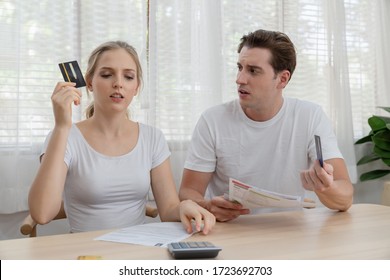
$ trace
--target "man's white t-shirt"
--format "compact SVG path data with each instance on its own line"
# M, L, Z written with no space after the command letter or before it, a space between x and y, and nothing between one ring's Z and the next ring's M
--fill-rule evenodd
M228 193L229 177L260 188L290 195L304 196L305 192L300 180L300 171L308 169L316 158L314 135L319 135L321 138L324 160L332 158L342 158L331 123L319 105L306 101L284 97L284 101L281 109L272 119L262 122L253 121L246 116L241 107L238 99L208 109L201 116L194 130L190 147L184 167L187 169L204 172L214 172L206 192L206 198L210 198Z
M145 217L146 197L151 187L150 176L151 170L159 165L171 155L169 149L161 130L139 123L139 136L136 146L128 154L113 157L104 155L96 151L89 145L76 125L72 126L69 136L64 160L68 168L64 191L64 205L72 232L90 231L104 229L121 228L144 223ZM45 152L50 135L49 135L44 146Z

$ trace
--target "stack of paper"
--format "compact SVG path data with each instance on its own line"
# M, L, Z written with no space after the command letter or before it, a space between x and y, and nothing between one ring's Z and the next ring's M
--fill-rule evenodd
M311 208L315 207L315 202L311 201L305 201L302 197L298 196L287 195L269 191L251 186L237 180L230 178L229 183L229 192L228 197L230 201L235 201L241 204L247 208L272 207L286 208L297 207L302 207Z
M190 234L186 232L183 226L180 222L161 222L157 223L148 223L120 229L95 238L95 240L108 241L112 242L127 243L137 244L141 245L150 246L167 247L167 244L174 242L178 242L191 236L191 235L197 231L194 229L193 233Z

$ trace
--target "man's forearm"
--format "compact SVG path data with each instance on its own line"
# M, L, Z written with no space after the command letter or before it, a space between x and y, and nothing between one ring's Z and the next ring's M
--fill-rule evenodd
M204 196L195 190L187 188L181 188L179 192L179 197L181 201L189 199L195 202L205 209L208 209L208 202L209 201L205 200Z

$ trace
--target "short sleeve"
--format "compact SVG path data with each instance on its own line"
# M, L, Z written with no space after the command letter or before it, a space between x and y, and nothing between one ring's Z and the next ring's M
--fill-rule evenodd
M320 135L321 139L322 152L324 160L335 158L344 158L340 151L338 145L337 138L335 134L330 120L320 106L315 115L314 134L311 140L310 149L310 156L311 160L316 160L316 153L315 146L314 135Z
M209 125L206 120L204 115L202 115L199 120L194 130L191 141L184 167L187 169L194 170L202 172L211 172L215 171L216 165L215 140L212 135L213 135Z
M43 144L41 153L40 154L40 158L45 154L49 143L52 135L52 131L50 131L45 140ZM67 147L65 153L64 161L67 166L69 167L71 160L71 155L69 147L69 142L67 142Z
M160 130L156 128L151 128L153 129L152 138L151 136L152 144L152 152L153 150L152 157L152 169L156 167L165 161L170 155L170 151L166 140L164 135L161 130Z

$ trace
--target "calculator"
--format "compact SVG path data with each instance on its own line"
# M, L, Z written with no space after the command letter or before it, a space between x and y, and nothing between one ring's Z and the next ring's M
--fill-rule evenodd
M214 245L210 242L174 242L169 244L168 245L168 250L175 259L182 259L205 258L213 258L217 256L219 252L223 249Z

